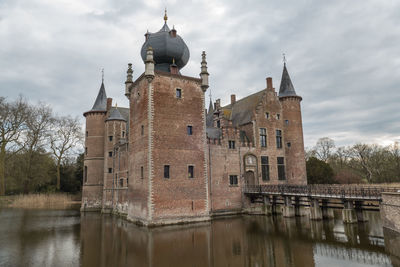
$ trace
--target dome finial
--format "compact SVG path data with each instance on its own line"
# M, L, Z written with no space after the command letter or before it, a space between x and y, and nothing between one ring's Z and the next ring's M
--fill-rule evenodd
M164 20L165 22L166 23L168 19L167 14L167 9L165 8Z

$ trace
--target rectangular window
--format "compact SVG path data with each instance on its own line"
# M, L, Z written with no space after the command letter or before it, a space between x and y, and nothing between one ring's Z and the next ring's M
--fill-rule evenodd
M289 125L289 120L285 120L285 125Z
M280 118L280 114L278 114L280 113L276 114L276 119L279 120Z
M261 156L261 160L262 176L262 180L264 181L268 181L270 180L269 165L269 160L267 156Z
M120 181L120 187L123 187L123 178L121 178Z
M265 118L268 119L269 119L269 113L267 111L265 114Z
M278 174L278 179L280 180L284 180L286 179L285 174L285 168L284 161L284 157L277 157Z
M113 136L109 136L109 141L112 141L113 140Z
M170 177L170 166L168 165L164 165L164 178L165 178L169 179Z
M86 131L86 137L88 137L88 131Z
M276 147L278 148L282 148L282 135L281 130L276 130Z
M194 178L194 166L190 165L188 167L188 177L190 178Z
M235 149L235 141L230 140L228 141L229 149Z
M143 137L144 133L144 125L141 125L141 134Z
M86 184L87 180L87 166L85 166L84 169L84 181Z
M141 179L144 179L144 169L142 165L141 168L141 172L140 170Z
M182 96L182 90L178 88L176 90L176 98L181 98Z
M89 148L85 147L85 155L89 154L88 153L88 149Z
M125 135L125 131L122 131L122 136L124 139Z
M230 185L238 185L238 180L237 175L230 175L229 177Z
M217 120L217 128L220 128L220 120Z
M289 141L287 144L288 149L289 148L291 147L291 143Z
M127 187L129 184L129 178L126 179Z
M263 147L267 147L267 139L266 130L265 128L261 128L259 129L260 137L260 146Z
M108 173L112 173L112 168L108 168Z
M188 125L190 126L187 126L187 133L188 135L192 135L193 131L192 133L192 126Z
M111 152L108 153L110 158L111 157L113 156L113 152L109 151Z

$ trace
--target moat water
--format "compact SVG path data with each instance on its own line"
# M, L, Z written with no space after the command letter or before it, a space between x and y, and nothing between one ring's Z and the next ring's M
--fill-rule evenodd
M78 210L40 210L0 209L0 266L160 266L287 266L395 266L399 263L398 258L389 254L385 248L385 238L378 212L368 212L369 222L350 225L344 225L340 218L340 212L335 213L336 219L317 222L302 218L285 219L280 216L240 216L215 220L205 223L162 227L150 229L143 228L111 216L94 213L81 214Z

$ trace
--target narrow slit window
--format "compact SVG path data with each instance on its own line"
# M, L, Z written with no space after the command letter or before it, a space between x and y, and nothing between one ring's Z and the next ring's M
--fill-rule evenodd
M178 88L176 90L176 98L182 98L182 89Z
M144 170L143 166L141 166L140 175L141 175L141 179L144 179Z
M187 133L188 135L192 135L193 134L193 130L191 125L188 125L187 128Z
M194 166L190 165L188 167L188 177L190 178L194 178Z
M168 165L164 165L164 178L169 179L170 177L170 166Z

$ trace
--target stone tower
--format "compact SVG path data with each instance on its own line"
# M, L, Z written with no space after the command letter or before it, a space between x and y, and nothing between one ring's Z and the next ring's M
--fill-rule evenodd
M301 108L300 102L302 98L296 94L288 72L286 66L286 62L284 64L279 93L279 97L282 107L283 125L284 129L283 133L285 142L285 151L287 179L289 184L303 184L307 183L306 173L305 158L302 123Z
M166 15L164 26L156 33L146 33L142 51L142 57L145 64L145 73L138 78L134 82L130 82L131 67L129 65L126 94L130 102L129 155L129 173L130 177L129 190L128 219L148 225L195 221L201 221L209 218L209 200L207 168L204 94L208 86L208 75L204 52L200 79L181 75L180 70L187 64L189 57L189 51L186 45L175 29L169 30Z
M84 168L84 175L82 193L82 203L81 210L87 211L90 210L101 210L102 206L102 202L104 170L104 148L105 132L104 123L107 113L107 97L103 81L92 109L84 113L86 120L85 143Z
M117 187L117 183L119 182L118 172L116 172L116 169L119 169L118 162L115 161L115 148L117 144L126 138L126 120L121 114L116 106L109 110L109 114L105 122L104 154L104 174L103 197L103 203L102 212L104 213L111 212L113 207L115 203L114 198L114 192Z

